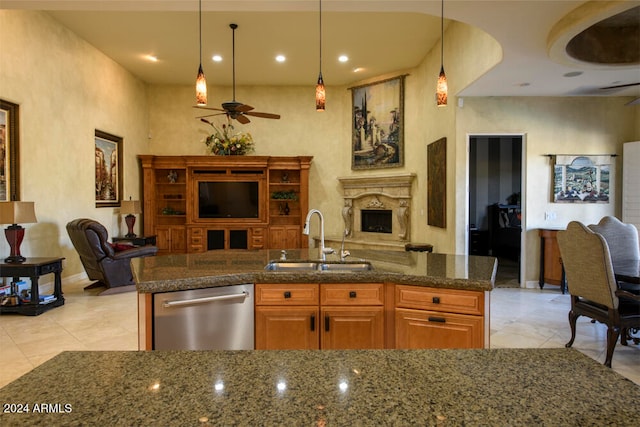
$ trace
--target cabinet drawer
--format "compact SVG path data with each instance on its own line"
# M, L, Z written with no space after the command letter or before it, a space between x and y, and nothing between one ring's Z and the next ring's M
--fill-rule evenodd
M255 305L318 305L319 301L318 291L319 285L315 284L256 284L255 287L256 296Z
M384 299L383 284L379 283L371 284L366 283L350 284L321 284L321 305L384 305Z
M403 309L395 309L396 335L396 349L444 349L449 348L460 349L483 348L484 339L483 318L476 316L444 313L440 312Z
M442 312L448 312L465 314L480 315L484 315L484 293L480 291L469 291L397 285L395 294L396 300L396 307L423 309Z

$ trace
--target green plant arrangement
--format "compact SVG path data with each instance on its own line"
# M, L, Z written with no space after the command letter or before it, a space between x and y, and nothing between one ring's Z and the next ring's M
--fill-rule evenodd
M234 134L234 128L230 120L219 129L213 122L207 122L213 129L213 133L206 138L205 144L214 155L244 155L254 151L254 144L253 139L250 133L238 132Z
M287 191L277 191L272 193L271 197L272 199L285 200L293 200L293 201L297 200L297 195L294 190L289 190Z

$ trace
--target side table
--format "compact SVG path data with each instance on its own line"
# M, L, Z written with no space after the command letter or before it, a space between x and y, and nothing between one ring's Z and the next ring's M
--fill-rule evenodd
M540 262L539 285L541 290L545 283L560 286L561 293L565 295L566 287L566 279L559 248L556 237L559 230L555 229L539 229L539 235L541 240L540 245Z
M132 238L122 237L113 237L112 240L113 243L120 242L131 242L131 244L135 246L156 245L156 238L155 234L150 236L137 236Z
M55 307L64 305L64 299L62 291L62 282L61 277L63 257L51 258L41 258L27 258L25 262L19 263L12 263L0 262L0 277L11 277L15 283L22 277L29 277L31 281L31 291L30 300L14 306L0 306L0 313L16 313L33 316L38 315ZM39 277L46 274L54 274L54 299L47 302L40 302L39 293Z

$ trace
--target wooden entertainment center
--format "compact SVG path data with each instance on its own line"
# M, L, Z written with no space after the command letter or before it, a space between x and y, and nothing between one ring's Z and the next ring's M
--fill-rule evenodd
M279 249L308 247L308 241L302 237L305 216L308 210L308 177L312 156L281 157L265 156L168 156L138 155L143 175L143 227L145 235L155 235L160 254L179 253L196 253L216 249Z

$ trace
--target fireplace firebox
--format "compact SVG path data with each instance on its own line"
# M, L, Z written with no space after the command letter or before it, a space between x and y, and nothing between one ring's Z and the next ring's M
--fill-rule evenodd
M369 210L363 209L361 212L361 231L365 232L384 233L392 234L392 210Z

